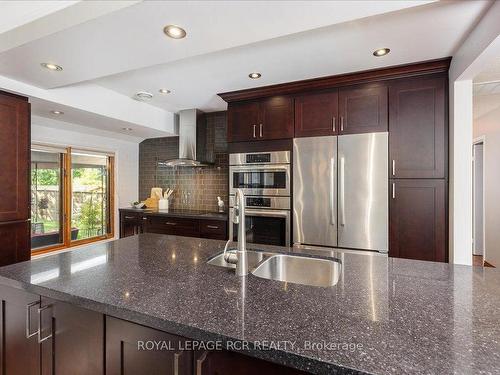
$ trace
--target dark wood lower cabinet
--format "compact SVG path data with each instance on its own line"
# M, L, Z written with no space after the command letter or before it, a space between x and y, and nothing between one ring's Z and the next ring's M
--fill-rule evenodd
M192 374L193 352L181 350L183 338L147 327L111 317L106 317L106 375L137 374L160 375L185 375Z
M37 311L40 306L40 296L9 287L0 286L1 307L0 312L1 316L0 333L1 356L0 371L1 375L14 375L21 374L25 375L40 374L40 346L37 340ZM28 333L33 336L27 338Z
M97 375L104 374L104 315L96 312L76 307L70 304L57 301L42 296L41 301L42 311L40 317L41 339L47 338L41 343L42 357L42 375L61 374L86 375Z
M446 241L447 235L447 208L447 181L440 179L401 179L390 181L391 186L389 230L390 234L389 255L393 257L407 258L411 259L444 262L448 261Z
M205 238L223 240L227 240L227 222L224 220L189 218L150 214L138 212L130 212L130 210L120 210L120 238L131 236L141 233L154 233L193 237Z
M253 358L235 352L225 351L215 351L209 352L205 352L197 353L197 357L195 362L196 370L195 375L252 375L256 374L263 375L301 375L306 373L302 371L293 369L266 361Z

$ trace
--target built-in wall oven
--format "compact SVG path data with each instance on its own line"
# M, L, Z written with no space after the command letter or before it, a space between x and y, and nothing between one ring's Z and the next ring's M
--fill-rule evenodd
M274 152L246 153L230 154L230 171L229 175L230 199L230 220L229 235L234 241L237 233L237 224L233 224L234 210L234 195L237 188L242 189L245 195L246 211L246 241L252 243L285 246L290 246L291 210L290 188L291 184L290 173L290 151L276 151Z

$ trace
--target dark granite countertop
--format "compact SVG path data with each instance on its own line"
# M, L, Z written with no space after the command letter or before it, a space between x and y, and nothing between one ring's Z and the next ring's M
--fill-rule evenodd
M433 374L500 373L500 271L496 269L456 266L440 263L414 261L380 256L338 252L325 253L339 258L342 263L342 274L337 285L329 288L313 287L261 279L251 275L240 279L231 270L205 264L208 257L221 251L225 242L221 241L150 234L135 236L74 250L0 268L0 282L107 314L197 340L222 340L226 344L233 340L243 340L251 345L247 354L315 373ZM251 350L258 343L272 348L268 350Z
M147 209L138 209L131 207L126 208L120 208L119 211L134 212L140 212L149 215L155 215L168 217L191 218L200 219L215 220L228 221L228 216L227 212L223 213L209 211L197 210L193 210L171 209L167 210L153 209L145 208Z

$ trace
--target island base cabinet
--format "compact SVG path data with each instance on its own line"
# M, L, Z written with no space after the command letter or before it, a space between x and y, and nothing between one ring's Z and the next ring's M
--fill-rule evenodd
M75 307L69 304L42 297L41 301L40 328L40 335L42 356L41 360L42 366L42 375L64 374L81 375L104 375L104 315L93 311Z
M204 351L196 354L195 364L196 368L195 375L252 375L256 374L263 375L305 375L306 372L289 368L263 360L250 357L239 353L228 351Z
M182 350L182 343L183 339L173 335L147 327L108 316L106 320L106 375L138 374L159 375L189 375L193 373L192 365L193 359L193 352Z
M0 371L1 375L15 375L19 374L28 375L36 375L40 374L40 346L37 341L36 331L37 329L37 311L40 306L40 297L34 294L8 287L0 286L0 295L2 305L0 311L1 316L0 333L1 356ZM28 333L33 336L28 337Z

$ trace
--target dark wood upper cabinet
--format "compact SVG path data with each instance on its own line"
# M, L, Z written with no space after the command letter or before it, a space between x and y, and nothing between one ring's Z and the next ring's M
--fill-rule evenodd
M340 134L352 134L378 132L384 132L388 130L388 95L386 85L376 84L378 85L370 85L339 88L339 100Z
M30 106L26 99L5 94L0 93L0 148L2 151L0 155L0 222L12 221L29 219L30 215L30 182L29 178L30 160Z
M446 236L447 232L446 223L446 200L447 182L443 179L395 179L390 181L391 187L389 225L389 255L394 257L443 262L447 261Z
M322 136L337 135L339 119L338 114L338 90L333 91L320 93L302 95L295 98L295 137Z
M389 128L390 132L389 147L390 173L393 178L446 178L448 146L448 134L447 97L446 92L447 80L446 76L440 76L415 78L395 81L389 84Z
M192 375L193 352L182 350L180 343L183 339L173 335L147 327L107 316L106 321L106 375L137 374ZM148 346L153 342L169 345L170 348Z
M228 128L227 132L228 138L228 142L237 142L242 141L255 140L258 138L260 105L258 102L243 102L241 103L231 103L228 107Z
M282 139L293 138L294 134L293 101L292 97L282 96L278 96L263 100L260 104L260 118L258 134L262 140Z
M30 105L26 98L0 92L0 147L1 151L0 156L0 236L2 240L0 246L0 266L30 259L30 225L29 221L30 215Z
M277 96L255 101L230 103L228 107L228 142L234 142L261 140L284 139L293 137L293 98L284 96Z

